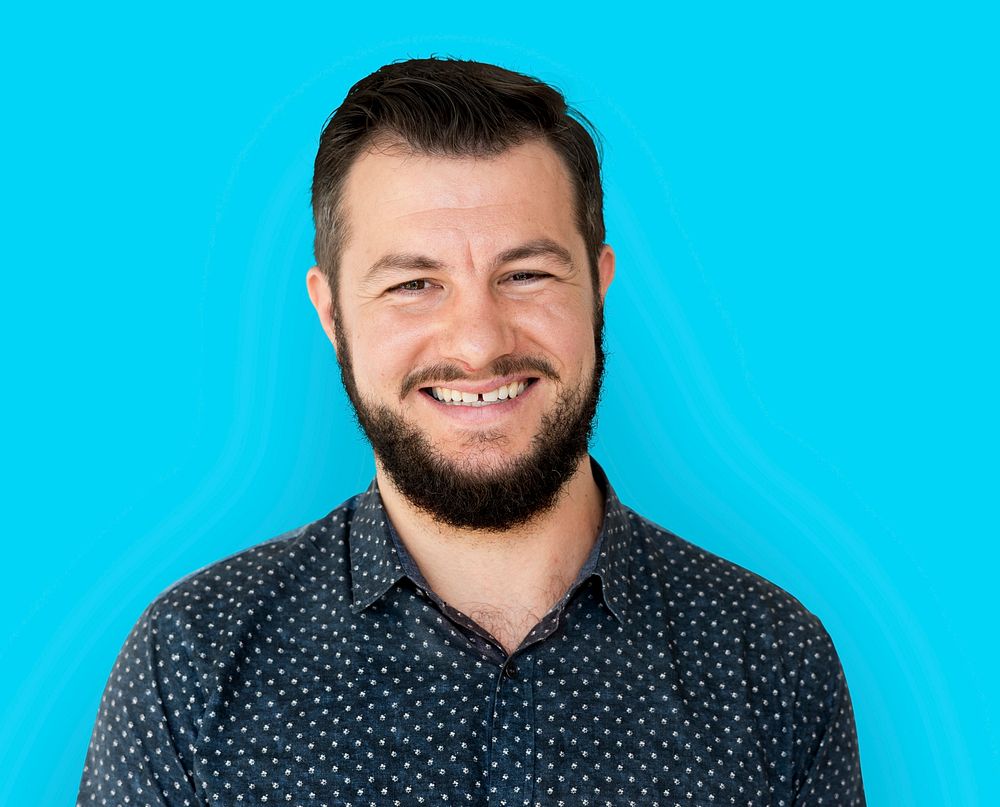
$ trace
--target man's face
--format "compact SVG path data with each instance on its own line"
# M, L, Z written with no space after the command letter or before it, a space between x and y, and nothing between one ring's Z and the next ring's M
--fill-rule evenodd
M326 281L316 268L309 273L310 294L336 347L346 390L383 470L412 504L455 527L502 530L548 509L585 456L603 368L601 333L603 298L615 268L613 254L605 247L598 262L599 288L595 290L584 240L576 227L572 186L559 156L543 142L529 142L490 158L440 157L414 154L400 147L370 151L353 165L344 188L343 207L349 231L339 270L339 299L331 302Z

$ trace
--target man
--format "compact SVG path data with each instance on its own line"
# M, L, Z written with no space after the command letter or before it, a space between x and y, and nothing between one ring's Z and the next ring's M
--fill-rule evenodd
M864 800L851 702L836 651L818 619L781 589L645 520L620 502L587 448L603 374L603 303L616 266L605 238L600 170L593 139L556 90L531 78L485 64L447 60L416 60L385 66L353 87L322 133L313 186L317 265L307 275L307 289L339 362L345 388L376 456L376 477L370 487L316 522L226 559L177 583L149 607L124 645L102 701L81 785L80 803L368 805L446 803L504 805L863 805Z

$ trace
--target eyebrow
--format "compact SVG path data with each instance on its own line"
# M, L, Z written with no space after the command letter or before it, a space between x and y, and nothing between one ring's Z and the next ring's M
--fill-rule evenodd
M391 253L382 256L371 265L365 275L364 283L373 283L385 276L408 271L446 271L447 267L444 262L416 253ZM547 258L563 265L567 268L573 268L572 256L566 248L549 238L539 238L500 252L491 261L491 270L506 264L537 257Z
M493 268L509 263L536 257L546 257L563 264L568 268L573 268L572 256L567 249L551 239L545 238L539 238L504 251L495 257L493 264Z

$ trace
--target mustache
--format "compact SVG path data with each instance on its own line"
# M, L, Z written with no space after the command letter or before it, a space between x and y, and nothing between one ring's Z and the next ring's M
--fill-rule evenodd
M527 356L516 357L510 356L502 356L493 361L490 365L487 373L477 374L478 378L469 374L456 364L443 362L415 370L405 376L401 384L400 397L403 398L413 390L427 385L431 382L447 382L459 380L474 381L489 377L531 373L557 382L561 380L558 373L549 361L541 357Z

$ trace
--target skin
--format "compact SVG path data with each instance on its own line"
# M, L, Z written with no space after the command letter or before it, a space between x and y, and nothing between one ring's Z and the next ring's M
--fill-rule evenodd
M565 388L584 389L593 373L595 292L602 303L614 273L614 252L605 244L598 259L598 289L593 285L585 243L575 224L572 185L560 158L546 143L533 140L490 158L415 155L401 146L374 148L356 161L347 177L343 200L349 232L339 271L341 325L349 341L357 386L365 399L388 406L404 420L420 428L456 473L474 473L496 467L528 450L546 411L552 410ZM552 509L497 533L457 529L433 520L401 495L376 458L376 475L388 516L430 585L439 596L486 627L512 653L537 621L561 598L581 568L601 527L603 501L585 455ZM519 398L483 408L450 407L432 399L422 389L437 385L469 392L486 392L507 381L536 379ZM337 351L331 291L323 273L315 266L307 274L307 291L328 337ZM558 380L529 371L499 378L490 367L500 357L542 358L557 372ZM510 249L533 244L535 254L510 259ZM436 377L434 373L441 365L459 369L462 377Z

